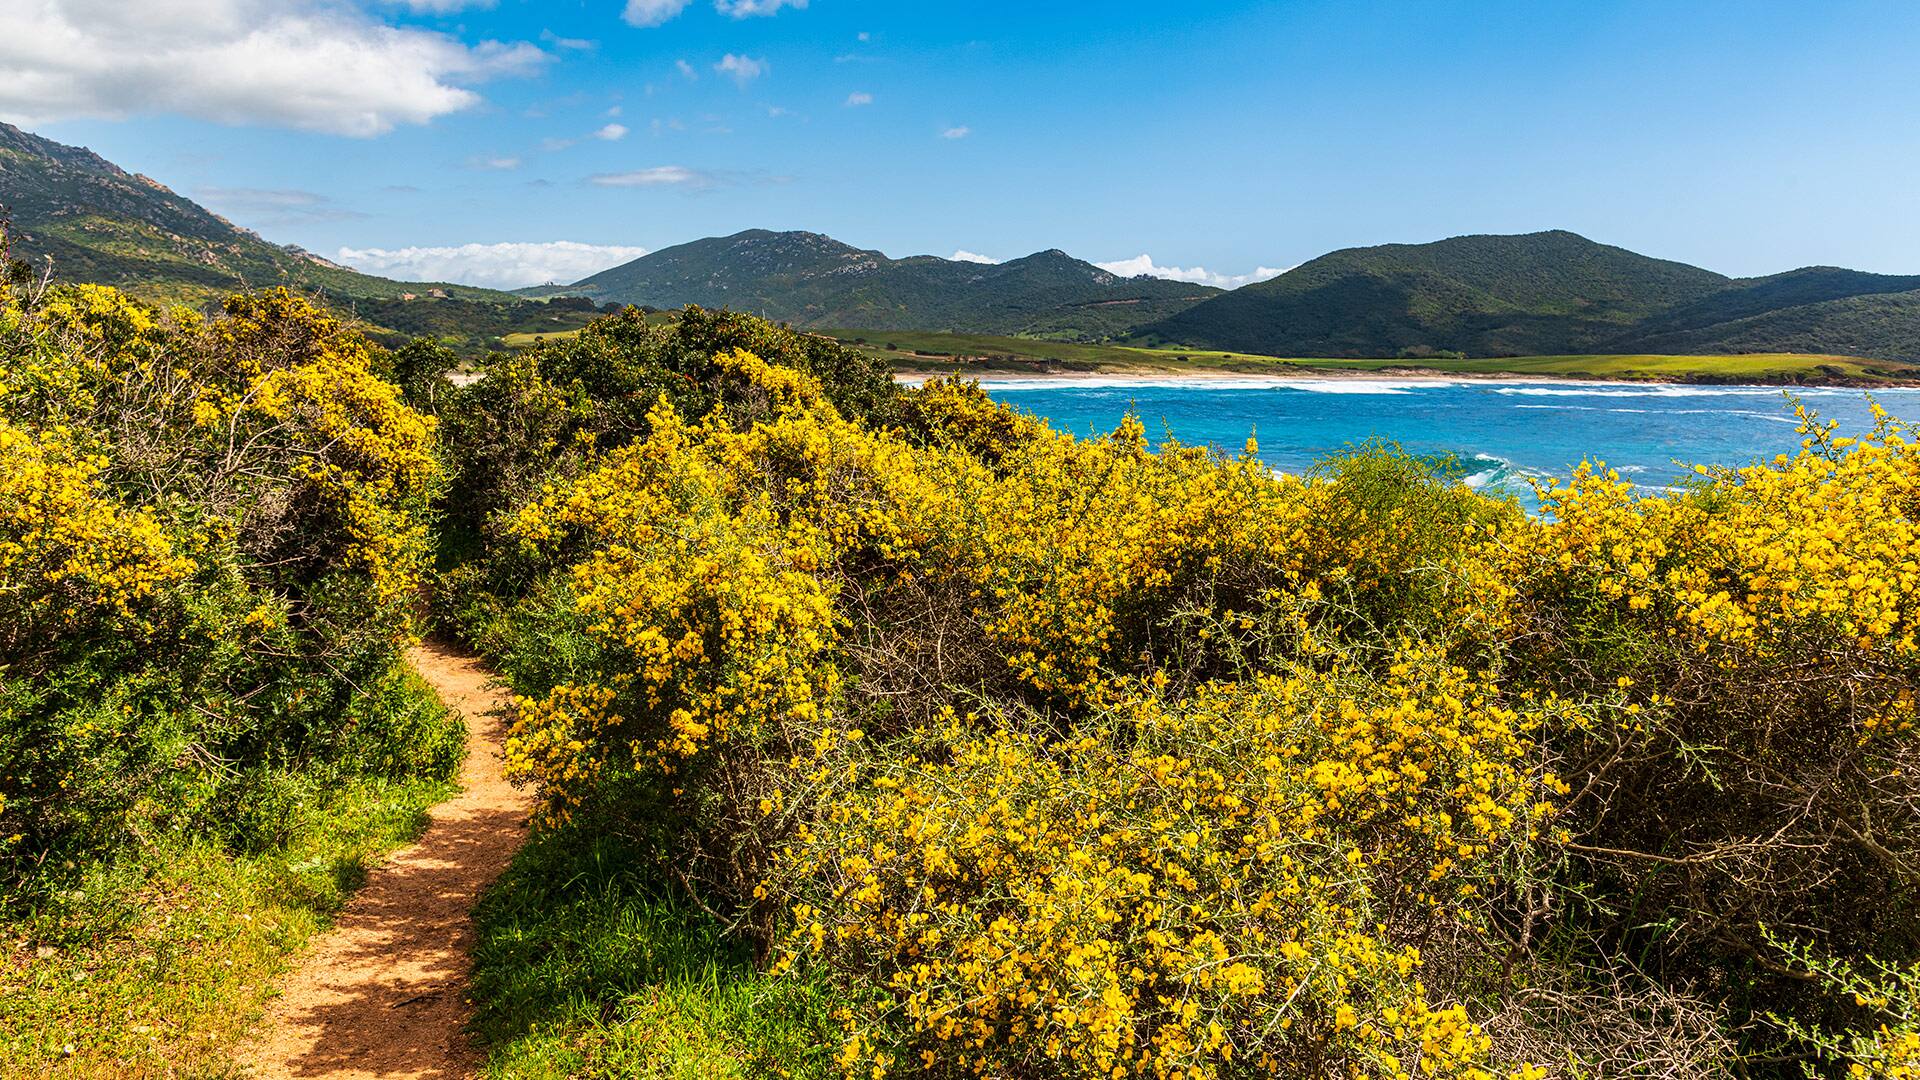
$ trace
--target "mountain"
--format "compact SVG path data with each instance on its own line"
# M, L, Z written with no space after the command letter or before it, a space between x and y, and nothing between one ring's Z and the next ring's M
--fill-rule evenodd
M1346 249L1320 257L1276 278L1225 294L1140 329L1138 341L1277 355L1387 357L1453 351L1475 356L1599 353L1700 353L1797 352L1920 361L1920 278L1879 275L1828 267L1807 268L1761 278L1733 279L1681 263L1655 259L1561 230L1510 236L1463 236L1431 243Z
M128 172L87 149L65 145L0 122L0 206L8 214L12 254L40 268L50 256L58 279L116 285L151 300L202 302L240 289L285 285L339 299L399 301L408 296L431 297L435 289L447 297L502 302L516 300L506 293L444 283L404 283L359 273L295 247L277 245L218 216L147 176Z
M430 335L464 352L500 347L508 334L574 330L594 316L593 305L578 301L538 303L498 291L448 283L407 283L356 272L293 246L277 245L222 218L146 176L129 173L87 149L65 145L0 122L0 202L12 255L43 271L48 261L57 280L116 285L148 301L207 304L236 291L282 284L321 298L335 309L355 317L383 340Z
M1514 236L1463 236L1434 243L1345 249L1317 258L1273 279L1236 290L1142 329L1145 338L1190 346L1284 355L1385 356L1442 349L1480 355L1583 353L1673 305L1701 300L1728 287L1729 278L1683 264L1655 259L1591 241L1570 232L1554 231Z
M996 265L924 256L893 259L877 251L859 249L818 233L751 230L669 247L584 279L568 289L600 300L667 308L684 306L725 307L807 327L945 330L1083 338L1107 337L1168 316L1219 293L1219 289L1146 277L1123 278L1054 249Z

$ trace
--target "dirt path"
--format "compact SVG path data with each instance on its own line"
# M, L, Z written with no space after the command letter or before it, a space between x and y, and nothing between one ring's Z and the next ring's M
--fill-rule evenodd
M478 661L445 645L429 642L414 651L409 659L449 705L463 711L470 725L469 752L460 777L465 791L433 809L429 827L417 843L399 851L372 873L327 932L282 984L282 995L269 1005L264 1038L245 1059L252 1077L411 1078L446 1080L474 1076L481 1057L462 1031L471 1011L464 993L472 934L470 911L480 891L505 868L524 838L530 803L502 777L499 753L505 735L504 696L490 687L491 675Z

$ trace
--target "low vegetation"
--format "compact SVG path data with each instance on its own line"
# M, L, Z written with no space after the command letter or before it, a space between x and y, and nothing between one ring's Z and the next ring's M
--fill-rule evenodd
M101 288L12 285L0 305L0 673L0 1040L19 1073L216 1072L286 954L319 926L371 854L407 835L458 764L461 729L398 664L424 593L434 622L485 650L517 694L507 766L539 799L534 839L479 906L473 997L493 1076L1513 1077L1909 1077L1920 1067L1920 705L1920 443L1893 417L1851 434L1803 413L1800 444L1749 468L1705 468L1681 491L1645 496L1596 464L1541 492L1539 515L1472 492L1440 467L1376 445L1283 478L1245 454L1150 442L1134 417L1100 439L1076 440L950 379L906 390L862 350L732 313L623 314L488 360L454 386L455 353L428 341L387 353L283 290L234 297L217 317L147 308Z
M409 407L387 375L390 357L294 295L278 290L232 298L218 317L147 308L109 287L0 283L0 1071L169 1076L224 1061L285 955L324 921L369 858L419 827L423 809L444 795L464 750L464 728L399 664L428 547L430 506L440 483L432 421Z
M620 319L492 361L440 407L474 516L442 546L443 618L496 657L519 696L509 764L541 797L537 839L483 911L482 1022L505 1074L1144 1076L1900 1076L1915 1066L1916 667L1920 450L1891 417L1862 439L1804 416L1804 442L1765 466L1705 470L1680 493L1644 497L1598 466L1544 492L1540 516L1473 493L1427 464L1376 447L1284 479L1245 457L1149 442L1133 419L1105 439L1075 441L951 381L894 391L870 356L747 319L694 312L674 327Z

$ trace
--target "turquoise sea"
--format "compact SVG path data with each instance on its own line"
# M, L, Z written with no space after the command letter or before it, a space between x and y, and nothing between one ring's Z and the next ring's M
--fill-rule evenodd
M1506 383L1428 379L1263 379L1165 380L1113 377L1075 381L983 380L992 396L1079 435L1112 431L1129 410L1139 413L1150 435L1239 452L1249 434L1256 434L1261 458L1281 472L1304 472L1329 454L1376 438L1390 440L1417 454L1453 456L1466 483L1481 489L1505 489L1532 503L1528 479L1567 475L1581 460L1602 461L1643 488L1665 489L1695 464L1739 465L1798 450L1792 406L1780 387L1609 383ZM1841 421L1843 433L1859 433L1871 427L1867 394L1855 389L1795 388L1793 394L1824 417ZM1874 397L1895 416L1920 423L1920 389L1875 390Z

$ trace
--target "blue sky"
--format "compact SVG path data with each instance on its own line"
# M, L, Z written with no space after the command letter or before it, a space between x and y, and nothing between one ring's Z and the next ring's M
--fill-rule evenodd
M1578 3L888 0L0 0L0 117L99 151L277 239L404 277L432 270L492 285L597 268L648 249L751 227L812 229L893 255L966 251L1003 259L1054 246L1095 261L1137 260L1230 282L1344 246L1554 228L1739 275L1823 263L1920 273L1920 6L1912 3Z

